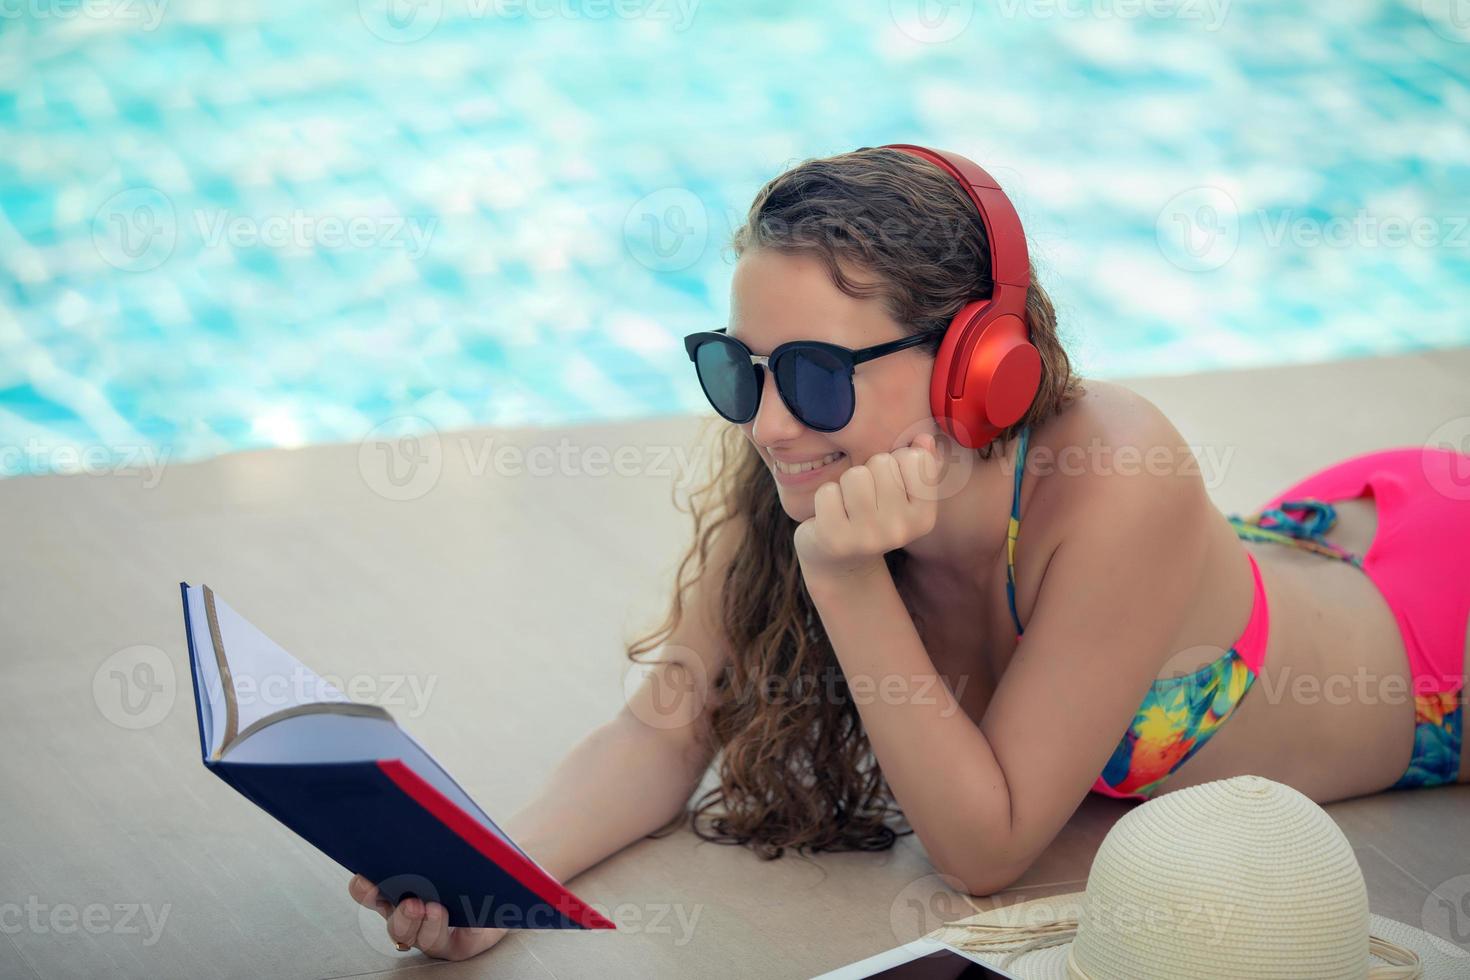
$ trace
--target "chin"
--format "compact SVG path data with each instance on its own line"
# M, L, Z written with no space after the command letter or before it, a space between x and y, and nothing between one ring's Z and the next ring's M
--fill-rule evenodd
M811 491L794 492L781 488L778 484L777 490L782 506L788 517L798 524L815 516L815 509Z

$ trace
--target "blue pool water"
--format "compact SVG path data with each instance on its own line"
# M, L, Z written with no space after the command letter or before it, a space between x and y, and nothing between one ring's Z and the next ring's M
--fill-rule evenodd
M1456 0L1231 3L1227 0L919 0L790 3L680 0L402 0L336 4L24 0L0 17L0 475L44 472L161 451L177 461L248 447L356 440L389 418L415 415L439 426L558 423L707 410L678 338L724 322L731 265L721 248L761 183L800 159L899 140L965 151L991 169L1015 198L1077 361L1092 376L1179 372L1429 348L1470 343L1470 19Z

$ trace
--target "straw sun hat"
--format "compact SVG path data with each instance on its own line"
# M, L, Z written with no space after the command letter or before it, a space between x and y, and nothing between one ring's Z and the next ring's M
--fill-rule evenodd
M1408 925L1370 913L1363 875L1348 840L1325 811L1301 792L1261 776L1247 775L1191 786L1148 801L1122 816L1102 841L1083 891L990 910L943 926L930 935L1026 980L1246 980L1252 978L1363 980L1470 978L1470 953Z

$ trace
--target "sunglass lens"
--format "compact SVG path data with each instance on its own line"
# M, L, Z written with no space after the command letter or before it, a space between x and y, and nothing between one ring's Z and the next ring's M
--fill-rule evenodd
M837 431L849 422L853 412L853 392L850 374L845 363L827 351L803 348L792 351L781 359L776 369L778 387L791 412L808 427L824 431Z
M714 340L700 344L694 353L697 373L708 398L717 412L729 421L740 423L747 421L754 415L758 398L755 372L747 354L734 343Z

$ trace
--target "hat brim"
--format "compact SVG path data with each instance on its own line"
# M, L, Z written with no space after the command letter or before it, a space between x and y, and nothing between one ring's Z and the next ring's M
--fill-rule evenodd
M1369 934L1416 952L1423 966L1423 980L1463 980L1470 975L1470 951L1427 932L1398 921L1370 913ZM1044 920L1075 917L1086 892L1074 892L1001 907L957 920L930 933L930 938L952 944L969 933L954 927L970 923L990 925L1033 925ZM1072 942L1022 952L1008 963L1004 962L1018 941L1011 947L999 950L964 949L966 954L1005 971L1022 980L1068 980L1066 963ZM1370 953L1370 967L1390 965L1384 960Z

